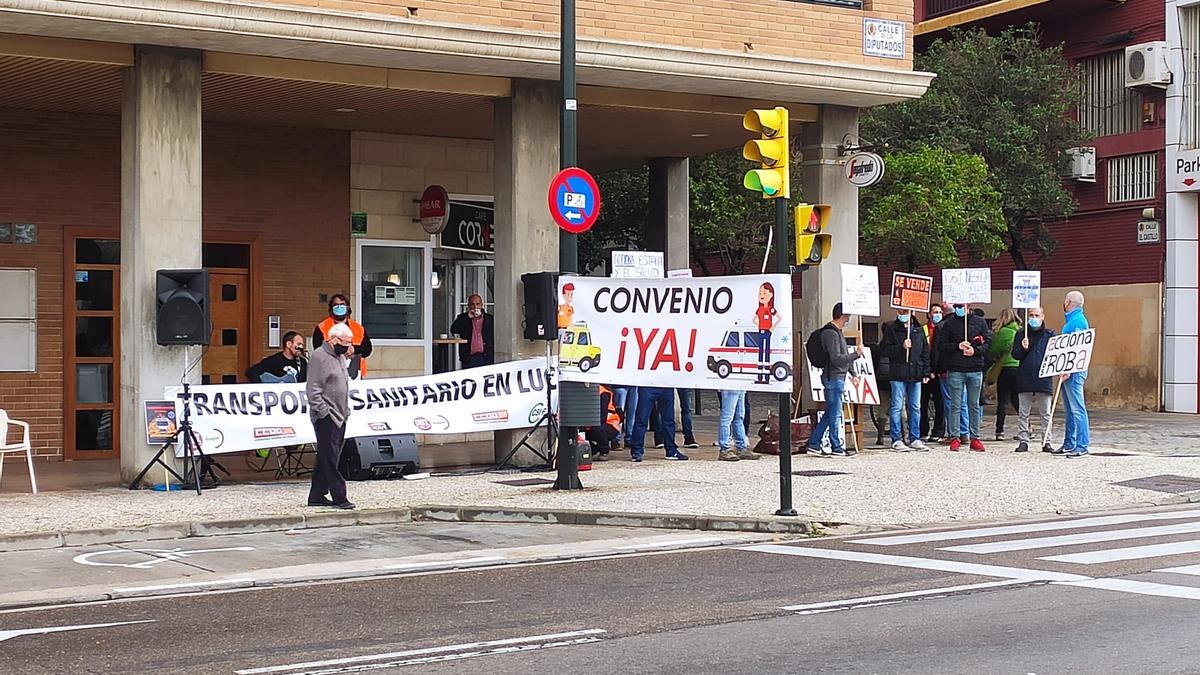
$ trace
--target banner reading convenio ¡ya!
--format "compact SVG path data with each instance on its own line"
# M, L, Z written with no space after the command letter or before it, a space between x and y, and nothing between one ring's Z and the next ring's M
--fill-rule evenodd
M560 277L559 286L560 377L565 381L590 382L625 385L785 392L792 389L792 323L790 278L786 275L750 275L725 277L645 279L615 279L591 277Z
M346 438L408 433L453 434L530 427L537 423L545 411L547 378L544 359L530 359L429 376L352 380L349 392L351 411L346 432ZM191 422L205 453L214 454L315 442L303 383L285 384L264 384L206 385L192 387ZM182 387L169 387L165 397L176 401L177 418L183 419Z

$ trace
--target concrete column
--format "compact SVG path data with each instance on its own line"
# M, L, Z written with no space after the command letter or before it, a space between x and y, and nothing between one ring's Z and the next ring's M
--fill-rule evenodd
M690 267L689 218L690 191L688 158L656 158L649 163L649 206L651 213L651 227L647 241L649 250L660 250L664 252L664 265L666 270L681 269Z
M559 229L549 215L546 197L550 182L559 169L559 94L556 84L535 82L514 82L512 97L495 103L494 143L495 153L494 189L495 201L495 348L497 361L545 356L546 342L524 340L523 335L523 292L521 277L523 273L558 270ZM515 432L495 432L495 449L497 461L506 454L523 434ZM522 451L513 460L520 464L534 464L537 458L527 451ZM540 432L532 439L538 448L544 446L546 435Z
M800 366L804 358L802 345L809 333L830 320L833 307L840 299L840 263L858 263L858 189L846 180L837 149L847 134L856 139L858 131L858 109L826 105L821 107L817 121L804 125L801 135L802 165L801 197L804 202L829 204L832 208L828 230L834 236L830 257L815 269L809 269L802 274L802 297L795 312L797 337L795 353L796 365ZM805 407L811 407L806 383L797 378L796 385L804 391ZM857 332L859 325L857 321L847 327L847 336ZM807 377L807 369L798 371Z
M165 387L180 384L186 358L199 359L200 348L158 347L155 336L155 270L201 267L201 55L196 51L138 46L135 64L124 75L122 118L121 339L121 469L123 480L132 480L158 449L146 444L142 401L162 398ZM148 481L162 481L161 469L149 476ZM200 380L198 367L190 376L193 382Z

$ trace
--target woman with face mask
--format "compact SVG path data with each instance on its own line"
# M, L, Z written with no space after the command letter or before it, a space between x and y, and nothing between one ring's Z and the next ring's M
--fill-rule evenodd
M997 388L996 441L1004 441L1004 425L1009 406L1015 411L1019 410L1019 404L1016 385L1018 362L1011 354L1013 345L1022 328L1022 324L1015 310L1004 308L996 322L996 334L989 353L994 362L987 376L988 383L995 383Z
M312 350L317 350L328 338L330 329L336 325L346 325L351 331L351 343L346 351L349 361L348 371L351 379L358 379L366 376L367 370L366 360L373 351L371 340L364 326L350 317L351 312L348 299L345 295L338 293L330 297L328 306L330 315L315 327L312 338Z

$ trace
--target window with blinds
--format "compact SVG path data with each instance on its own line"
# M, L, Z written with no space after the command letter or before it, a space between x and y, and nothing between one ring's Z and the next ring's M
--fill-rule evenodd
M1080 128L1099 136L1108 136L1133 132L1141 130L1141 116L1142 96L1137 92L1124 87L1124 50L1081 59L1077 63L1080 80L1080 98L1078 106Z
M1180 125L1183 147L1191 149L1200 147L1200 87L1198 83L1200 79L1200 6L1190 6L1179 9L1179 16L1183 53L1183 91L1184 101L1181 114Z
M1108 158L1107 166L1108 203L1116 203L1147 200L1156 198L1157 172L1157 152L1146 153Z

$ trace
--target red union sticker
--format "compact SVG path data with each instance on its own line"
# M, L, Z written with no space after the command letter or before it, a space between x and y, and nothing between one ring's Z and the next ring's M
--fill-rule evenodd
M498 423L507 421L509 418L509 414L507 410L500 410L496 411L492 411L472 414L473 420L478 423Z
M253 429L253 438L256 440L263 440L295 437L295 432L293 427L257 427Z

